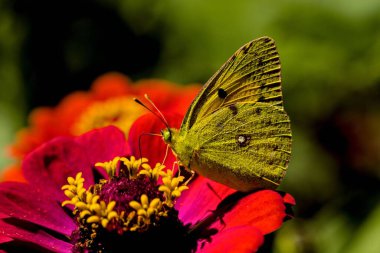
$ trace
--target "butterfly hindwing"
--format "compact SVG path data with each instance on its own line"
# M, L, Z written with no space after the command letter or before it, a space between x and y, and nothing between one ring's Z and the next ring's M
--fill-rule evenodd
M220 109L240 102L244 103L261 102L282 107L281 74L281 69L279 57L274 40L268 37L262 37L248 43L242 47L210 78L192 104L187 113L184 119L181 127L181 131L188 131L196 122L205 117Z
M185 138L192 143L193 149L192 165L201 169L200 173L215 180L228 185L231 187L244 191L255 188L276 188L281 181L285 174L290 157L291 149L291 138L290 121L285 111L277 106L269 105L260 102L254 103L242 103L241 102L223 108L195 123Z

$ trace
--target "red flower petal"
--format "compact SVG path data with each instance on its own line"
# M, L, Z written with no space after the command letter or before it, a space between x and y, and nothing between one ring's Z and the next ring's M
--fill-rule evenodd
M63 98L59 103L57 107L53 108L46 108L51 110L50 115L45 115L45 117L48 117L46 126L42 126L35 129L40 132L40 135L44 137L43 142L45 142L57 136L73 136L72 129L73 125L76 123L84 111L94 102L92 97L89 93L82 91L76 91ZM43 133L45 131L49 131L52 133L44 136Z
M106 99L110 97L114 97L126 95L132 93L131 89L132 83L130 79L126 76L120 73L116 72L108 72L98 77L93 83L91 89L92 94L94 98L99 99Z
M3 173L0 178L0 181L10 181L23 182L27 182L22 174L22 171L18 168L21 166L17 165L10 165L9 167L4 169Z
M197 84L184 85L180 86L180 85L163 80L155 79L146 79L138 81L134 87L135 89L135 93L141 96L147 94L153 102L160 105L159 109L167 108L173 113L185 114L194 99L201 89L201 85Z
M243 225L250 225L259 229L264 235L273 232L281 226L286 216L287 218L286 207L282 195L276 191L270 190L259 190L261 191L254 192L239 200L231 211L227 212L222 218L224 224L219 222L213 225L215 228L222 229L222 228L226 229Z
M7 237L11 237L15 240L19 240L25 242L29 242L53 252L66 253L72 252L73 245L69 243L56 238L47 233L42 230L29 231L16 226L9 224L5 219L0 221L0 234L1 234Z
M283 195L278 192L270 190L263 190L252 193L245 196L238 192L223 185L202 177L198 176L197 179L190 183L190 189L184 192L182 196L177 200L176 207L179 211L179 217L185 224L190 223L194 225L194 229L198 230L204 227L214 228L221 231L235 227L245 226L248 225L254 227L264 235L274 231L280 227L286 217L288 217L286 205L294 205L294 197L288 194ZM240 198L228 198L234 195Z
M285 193L285 195L283 197L284 202L291 205L296 205L296 202L293 196L288 193Z
M176 205L176 209L179 210L179 217L183 222L188 223L194 224L209 215L214 211L219 203L227 196L236 191L226 186L211 180L198 175L196 179L192 181L189 186L189 190L183 192L180 198L178 198Z
M137 82L133 82L126 76L121 73L115 72L110 72L102 75L95 79L90 91L80 91L74 92L62 99L56 107L45 107L35 108L31 114L29 126L18 133L16 142L10 146L10 155L22 159L29 153L41 144L58 136L71 136L75 135L75 130L78 120L82 118L84 112L88 109L95 103L105 100L123 96L131 99L136 96L139 97L146 93L150 95L153 100L162 111L166 110L177 113L184 114L189 107L191 102L201 88L200 84L180 85L162 80L152 79L141 80ZM140 115L140 112L136 112L136 116Z
M221 231L211 238L211 242L206 244L205 244L204 248L198 248L197 252L208 253L230 252L249 253L256 252L261 245L264 241L264 238L260 231L256 228L251 226L240 226L227 229Z
M145 135L143 134L149 133L160 134L160 131L166 127L153 113L149 113L142 116L135 121L130 130L128 139L129 145L131 149L131 154L139 158L140 156L148 158L150 162L155 163L151 165L153 165L158 162L162 162L165 156L166 152L167 146L162 139L162 137L157 136ZM182 116L175 114L169 114L165 116L169 123L170 127L177 128L181 124ZM168 154L165 164L167 167L171 169L173 162L177 160L169 149Z
M72 231L76 228L76 226L72 219L66 214L56 199L47 194L43 191L38 190L27 184L15 182L5 182L0 185L0 208L1 212L9 217L13 217L18 219L23 220L45 227L62 234L66 235L70 235Z

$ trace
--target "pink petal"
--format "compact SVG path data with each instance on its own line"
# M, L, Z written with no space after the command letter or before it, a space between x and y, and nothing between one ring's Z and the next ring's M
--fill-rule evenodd
M5 182L0 184L0 211L4 220L4 214L10 217L12 217L39 225L65 235L68 236L76 227L73 220L66 214L56 199L52 198L45 192L38 190L27 184L15 182Z
M227 229L221 231L211 238L211 242L204 245L204 248L198 248L197 252L206 253L232 252L237 253L249 253L256 252L263 243L265 239L259 230L253 227L249 226L240 226Z
M110 126L102 128L93 130L76 138L75 141L82 147L90 165L91 166L98 162L103 162L108 161L112 159L116 156L123 156L128 154L129 152L125 136L121 130L114 126Z
M211 180L198 175L189 185L189 189L183 192L180 198L179 197L176 204L176 208L179 212L179 217L183 222L188 223L194 224L212 213L216 208L219 203L227 196L236 191L226 186Z
M0 236L10 237L16 240L19 240L24 242L28 242L32 243L49 250L53 252L66 253L71 252L73 245L67 242L58 239L47 233L42 230L25 230L16 226L10 224L5 220L0 220Z
M231 211L227 212L222 218L223 224L220 222L214 224L214 227L218 229L226 229L239 226L250 225L258 228L264 235L274 231L280 227L287 216L285 203L281 194L272 190L262 190L250 194L238 201Z
M66 199L61 188L65 184L67 184L67 178L70 176L75 177L76 174L81 171L83 172L83 176L86 180L87 185L93 182L93 176L86 156L85 156L81 146L76 143L72 137L58 137L44 144L26 156L23 162L23 172L26 179L28 181L33 185L49 192L51 195L60 200Z
M0 235L0 244L12 241L13 239L9 237Z
M23 162L23 170L25 178L32 184L50 192L53 195L60 200L66 199L61 188L66 183L69 176L74 177L79 172L83 173L82 177L85 178L85 188L93 184L93 173L92 168L95 162L111 160L115 156L124 154L126 145L124 135L116 128L112 126L91 131L79 137L58 137L42 145L26 156Z
M97 129L92 130L87 133L77 137L75 140L79 145L83 147L83 150L88 160L89 165L92 167L95 163L100 162L104 162L112 160L115 156L124 156L130 153L128 144L126 141L124 133L116 127L111 125L103 128ZM97 170L104 178L108 177L107 173L102 169Z

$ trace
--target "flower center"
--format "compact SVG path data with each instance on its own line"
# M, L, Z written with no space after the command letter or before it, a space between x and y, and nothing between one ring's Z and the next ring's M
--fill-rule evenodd
M165 166L157 163L153 169L146 158L135 159L132 155L129 159L125 157L116 157L112 161L101 163L96 163L95 167L104 169L110 178L102 180L86 189L83 184L85 180L80 171L75 178L69 177L66 184L61 188L69 199L62 203L62 206L73 205L73 214L78 224L77 230L73 231L71 238L74 245L73 252L116 252L127 247L140 249L141 251L154 250L168 238L175 241L177 246L174 252L188 252L197 245L195 241L187 236L188 227L184 226L178 218L178 213L174 208L175 201L187 187L182 176L173 176L173 170L165 170Z
M90 106L82 113L77 122L73 125L72 132L74 134L81 134L95 128L98 128L110 125L118 126L127 136L131 125L140 115L144 112L142 107L136 104L131 97L119 97L117 98L110 99L103 101L99 101L94 103Z

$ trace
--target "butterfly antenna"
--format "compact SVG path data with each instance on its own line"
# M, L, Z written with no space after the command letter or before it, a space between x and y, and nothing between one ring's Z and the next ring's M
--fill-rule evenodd
M161 117L162 120L169 129L169 125L168 122L162 113L157 107L154 103L149 97L146 93L144 96L154 108L156 111L157 112L158 112Z
M153 107L156 111L154 111L138 99L137 98L133 98L135 102L136 102L152 113L157 117L159 118L162 123L166 126L169 132L171 132L168 122L164 116L161 112L153 102L148 96L146 93L145 96L144 96ZM140 141L142 136L145 135L157 136L162 137L162 135L158 134L148 133L144 133L139 136L139 147L140 157L142 157L141 154L141 148L140 144L142 142ZM167 146L163 162L162 164L164 164L166 160L168 155L169 145L167 145Z
M151 99L149 98L147 94L144 95L146 96L144 96L153 107L156 110L154 111L138 99L136 98L134 98L135 103L136 102L145 108L152 113L161 120L168 129L170 129L169 126L168 122L164 116L161 112L155 105Z
M140 159L142 159L141 143L141 137L144 136L148 135L150 136L154 136L163 137L159 134L149 133L143 133L139 135L138 144Z

